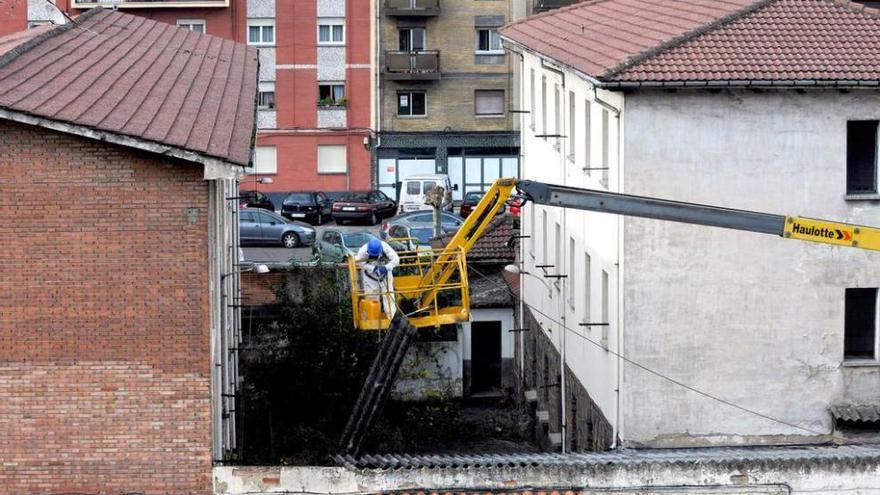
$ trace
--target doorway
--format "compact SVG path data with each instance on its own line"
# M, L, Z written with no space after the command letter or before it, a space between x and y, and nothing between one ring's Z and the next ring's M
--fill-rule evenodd
M496 321L471 322L471 360L472 372L471 391L472 395L480 394L501 393L501 321Z

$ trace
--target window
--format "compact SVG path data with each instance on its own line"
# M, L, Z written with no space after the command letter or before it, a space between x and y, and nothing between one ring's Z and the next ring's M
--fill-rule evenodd
M252 212L240 211L239 214L239 221L242 222L254 223L255 221L254 217Z
M407 191L406 189L407 194L412 195L416 195L420 194L420 183L416 181L409 181L411 182L407 182Z
M535 82L535 71L533 67L530 71L530 127L534 132L535 126L536 99Z
M318 19L318 43L324 45L339 45L344 44L344 21L342 20Z
M254 174L275 174L277 171L277 152L275 146L256 146L254 153Z
M541 134L546 136L547 132L547 83L546 76L542 76L541 98L542 118L542 123ZM548 138L544 137L545 141Z
M877 359L876 351L877 319L877 302L878 288L848 288L845 292L845 321L844 344L844 359Z
M481 28L476 31L476 52L500 53L504 54L501 44L501 40L496 29Z
M475 114L479 116L504 116L504 90L475 90Z
M609 162L610 143L609 114L608 110L604 109L602 111L602 166L602 181L604 186L607 187Z
M549 264L548 234L547 230L548 218L547 212L545 209L542 213L542 256L543 264L545 265Z
M259 87L258 98L258 109L275 109L275 82L260 82L258 86Z
M205 20L188 19L178 19L176 23L178 27L192 31L204 34L206 31Z
M555 266L555 271L557 274L561 274L563 270L563 244L561 234L561 228L560 223L556 222L555 225L555 231L554 242L555 254L553 262ZM561 284L559 284L557 279L556 287L557 291L561 291Z
M609 275L605 270L602 270L602 319L601 323L609 323L610 310ZM608 344L608 325L602 325L602 345L607 348Z
M533 202L529 202L529 210L530 214L529 216L530 224L529 237L530 253L534 259L535 251L535 241L537 233L536 228L536 214L537 216L536 206Z
M406 28L398 30L398 50L408 52L425 50L425 28Z
M558 135L562 135L562 116L561 111L560 92L560 88L558 84L554 85L554 134ZM559 148L560 138L556 137L556 143L557 151Z
M274 45L275 41L274 30L274 19L248 19L247 23L248 29L248 44L253 45Z
M426 116L426 94L422 91L406 91L404 92L398 92L398 107L397 112L398 116Z
M576 147L576 105L574 91L569 91L569 127L567 135L569 145L568 156L569 160L573 162L575 161Z
M872 193L877 193L878 123L877 119L868 121L847 121L847 194Z
M317 170L319 174L335 174L347 172L347 150L345 145L318 145L317 161Z
M569 297L568 301L571 308L574 309L576 300L577 286L575 275L576 262L575 243L575 239L570 236L569 243L569 257L568 266L566 272L568 276L569 285Z
M584 101L584 143L585 147L584 152L584 167L587 174L590 175L591 161L591 149L592 151L591 142L592 137L591 122L591 114L592 108L590 100L586 99Z
M340 106L346 104L345 91L344 84L338 83L322 83L318 85L318 102L319 106Z
M584 318L583 322L587 323L591 323L591 305L592 289L591 256L586 251L584 254L584 293L583 297L584 303Z

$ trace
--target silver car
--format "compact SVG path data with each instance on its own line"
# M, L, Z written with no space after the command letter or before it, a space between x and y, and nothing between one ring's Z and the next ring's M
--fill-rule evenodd
M291 222L277 214L263 210L244 208L239 211L240 240L242 245L261 245L272 244L290 248L313 245L316 237L315 229L309 226Z
M320 261L336 263L344 261L345 257L355 255L358 250L372 239L377 239L378 237L372 233L366 230L356 231L349 231L338 229L327 229L322 232L321 238L315 245L315 251Z
M433 211L427 210L421 210L414 212L400 215L383 223L381 233L382 239L387 239L395 237L402 237L399 235L392 235L391 230L393 226L400 226L410 228L415 228L432 227L434 223ZM444 233L451 233L458 230L464 220L448 212L441 212L441 228Z

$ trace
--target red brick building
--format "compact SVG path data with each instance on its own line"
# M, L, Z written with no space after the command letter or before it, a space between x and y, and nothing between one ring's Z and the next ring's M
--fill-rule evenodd
M259 49L260 62L258 132L254 176L242 184L243 189L254 189L257 177L272 177L273 184L258 186L262 192L283 192L301 190L335 191L371 188L370 151L372 92L372 2L352 0L277 1L273 0L163 0L155 1L123 0L111 3L130 13L252 45ZM59 11L75 14L103 4L92 0L57 0L57 10L47 3L32 7L28 18L31 23L65 22Z
M234 448L233 408L228 398L236 388L234 352L238 316L228 302L238 292L236 207L235 180L249 163L254 135L257 53L250 47L135 16L95 8L65 26L42 26L12 40L0 37L0 295L0 473L0 494L63 493L211 493L211 465Z
M27 27L28 11L28 4L26 0L0 0L0 36L5 36L12 33L23 30Z

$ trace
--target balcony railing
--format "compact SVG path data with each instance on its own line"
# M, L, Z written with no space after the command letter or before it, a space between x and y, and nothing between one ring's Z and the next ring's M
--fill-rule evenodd
M385 79L390 80L439 80L441 75L439 64L439 51L435 50L413 51L385 51Z
M393 16L436 16L440 14L440 0L384 0L384 11L386 15Z
M193 8L216 7L229 7L229 0L72 0L71 7L78 9L86 9L96 7L139 8Z

